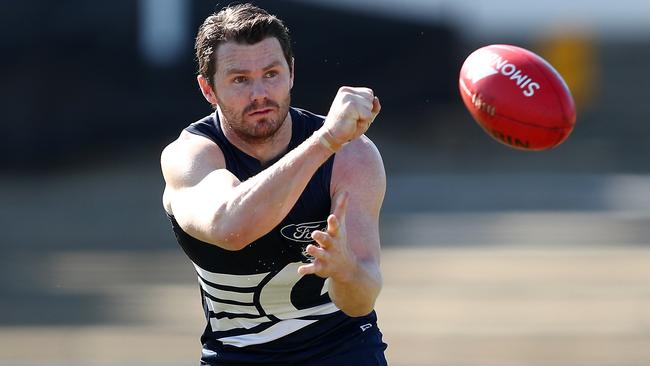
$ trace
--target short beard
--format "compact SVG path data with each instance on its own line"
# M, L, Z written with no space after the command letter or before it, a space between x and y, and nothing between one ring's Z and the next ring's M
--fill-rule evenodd
M222 105L219 106L224 120L224 124L242 140L248 144L255 145L265 143L272 139L283 124L289 111L290 101L290 94L284 100L279 103L267 99L262 103L255 102L245 107L240 114L226 106ZM244 119L247 113L254 110L268 107L269 108L273 107L277 108L278 114L277 119L264 118L258 121L252 126L244 124Z

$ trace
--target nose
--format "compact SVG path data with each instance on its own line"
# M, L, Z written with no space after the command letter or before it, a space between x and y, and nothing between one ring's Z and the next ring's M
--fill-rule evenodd
M268 97L267 93L267 89L262 79L256 79L253 83L251 91L251 100L263 100Z

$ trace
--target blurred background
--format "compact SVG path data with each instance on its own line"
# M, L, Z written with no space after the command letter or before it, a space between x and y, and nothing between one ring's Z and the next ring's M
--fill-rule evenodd
M382 219L384 289L377 306L391 365L649 365L650 361L650 116L647 87L650 83L650 2L639 0L600 1L431 0L253 1L283 19L292 32L297 67L292 104L325 115L339 85L371 86L382 100L383 112L368 134L381 150L389 178ZM187 125L211 112L196 84L193 39L202 20L227 2L176 0L150 0L107 2L25 0L0 4L0 101L2 110L0 145L0 365L197 365L203 324L199 294L191 265L179 249L161 206L163 182L159 169L159 153ZM543 56L565 77L579 108L576 129L567 141L553 150L533 153L512 150L492 140L472 120L460 101L456 80L463 61L475 48L494 43L518 44Z

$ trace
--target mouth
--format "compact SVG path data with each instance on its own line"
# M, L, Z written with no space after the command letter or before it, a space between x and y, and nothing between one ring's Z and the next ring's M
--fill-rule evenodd
M261 109L257 109L247 114L250 116L260 116L265 115L272 112L274 110L271 108L263 108Z

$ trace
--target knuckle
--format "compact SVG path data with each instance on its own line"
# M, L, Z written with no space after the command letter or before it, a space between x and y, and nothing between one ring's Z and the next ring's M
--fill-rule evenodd
M344 108L349 108L353 106L354 106L354 102L350 95L345 95L342 99L341 103Z

